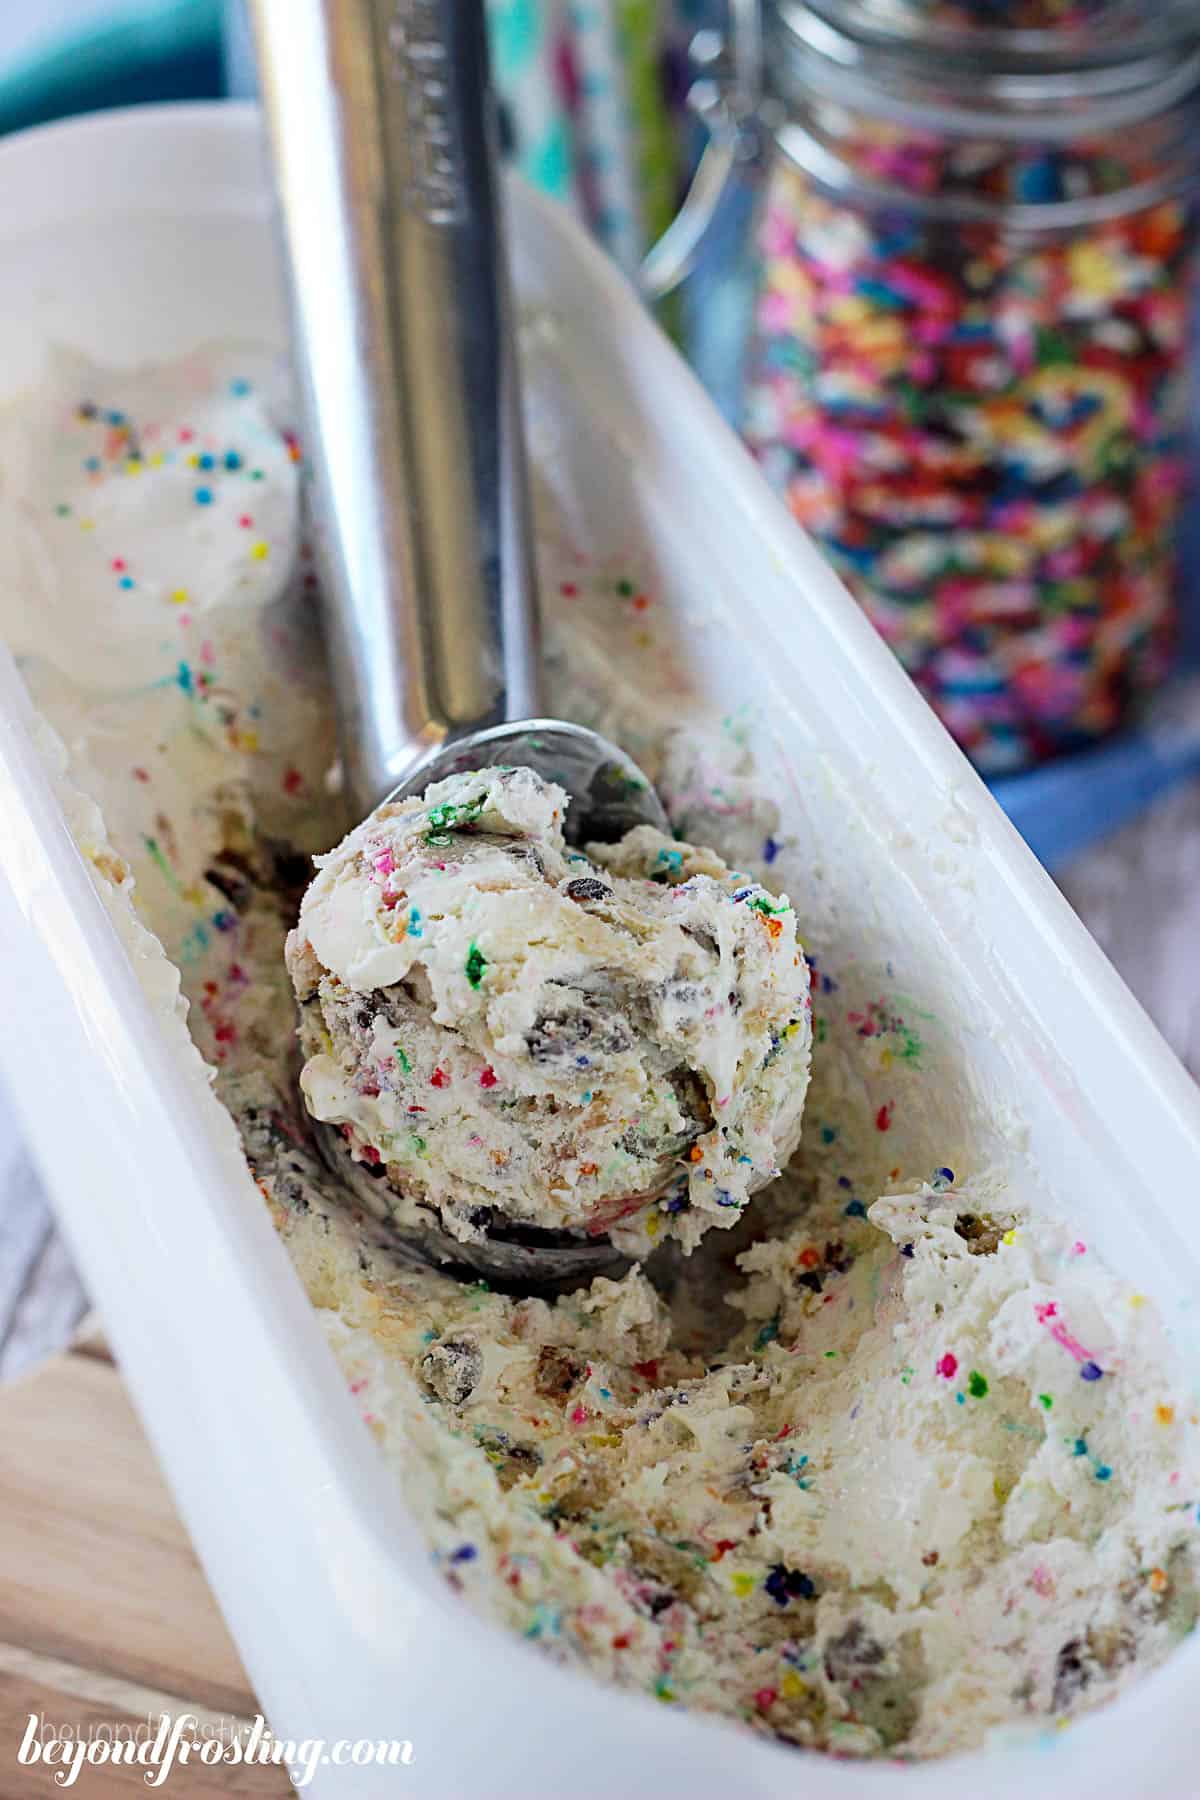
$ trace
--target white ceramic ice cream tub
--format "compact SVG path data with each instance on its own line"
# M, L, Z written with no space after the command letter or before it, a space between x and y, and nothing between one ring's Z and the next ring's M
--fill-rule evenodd
M7 1014L0 1058L126 1375L271 1723L285 1738L411 1738L416 1758L405 1770L323 1769L312 1789L320 1794L822 1796L876 1792L1034 1796L1194 1793L1197 1641L1115 1706L1045 1743L913 1768L821 1761L568 1675L467 1613L437 1578L360 1421L243 1164L235 1134L173 1028L155 1014L155 957L112 923L76 850L31 732L32 713L9 658L0 663L0 957ZM794 772L793 805L819 865L823 904L904 964L936 1002L946 1045L962 1046L970 1081L943 1101L995 1120L1012 1164L1158 1302L1195 1367L1188 1315L1200 1285L1193 1203L1200 1172L1200 1106L1192 1084L839 585L783 511L689 374L607 265L541 203L519 190L512 213L521 303L537 313L534 450L574 509L652 544L664 591L690 599L697 677L725 702L765 712ZM286 339L257 126L253 112L230 106L110 115L13 138L0 148L0 393L26 386L47 346L65 342L118 365L179 354L208 338Z

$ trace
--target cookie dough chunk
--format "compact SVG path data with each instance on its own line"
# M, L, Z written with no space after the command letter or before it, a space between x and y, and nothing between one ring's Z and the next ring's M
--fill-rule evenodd
M572 852L563 841L566 795L525 768L456 775L415 798L383 806L322 859L288 943L287 961L300 1006L303 1097L312 1116L341 1129L351 1155L388 1182L404 1206L431 1209L460 1241L480 1236L495 1220L610 1237L635 1255L669 1234L691 1248L709 1227L733 1225L753 1191L774 1177L799 1141L811 1046L809 976L789 901L730 871L714 852L677 843L643 825L614 846Z

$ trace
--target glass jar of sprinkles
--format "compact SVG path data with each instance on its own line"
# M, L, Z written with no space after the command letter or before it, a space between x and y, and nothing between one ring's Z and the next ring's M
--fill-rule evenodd
M896 14L1055 17L1055 0L822 0L821 7L791 3L770 16L768 46L774 145L760 228L761 282L744 430L766 469L959 741L986 773L1006 772L1091 743L1118 728L1169 667L1175 609L1177 529L1188 480L1190 347L1200 155L1200 18L1169 42L1097 35L1088 54L954 55L923 36L861 35L832 14Z

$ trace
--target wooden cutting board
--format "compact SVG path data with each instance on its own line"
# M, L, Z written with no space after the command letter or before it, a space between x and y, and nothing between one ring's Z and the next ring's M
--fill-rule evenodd
M15 1759L31 1713L82 1731L105 1722L129 1728L161 1714L194 1713L204 1723L253 1721L258 1705L102 1338L95 1331L26 1376L0 1388L0 1800L61 1793L45 1766L20 1766ZM285 1774L273 1767L174 1767L159 1790L183 1800L226 1800L225 1796L281 1797L295 1792ZM147 1793L142 1768L97 1766L81 1770L74 1790L85 1800Z

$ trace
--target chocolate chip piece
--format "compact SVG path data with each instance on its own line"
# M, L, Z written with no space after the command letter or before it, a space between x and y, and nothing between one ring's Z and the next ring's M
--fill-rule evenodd
M680 1067L669 1072L667 1077L685 1120L685 1141L711 1128L715 1121L709 1094L701 1079L694 1070Z
M579 877L568 882L564 890L566 897L579 903L597 902L612 896L613 890L601 881L592 877Z
M461 1406L470 1398L483 1373L483 1359L478 1344L470 1338L444 1340L431 1346L419 1362L421 1377L438 1397L448 1405Z
M541 1452L533 1445L509 1442L506 1437L502 1445L497 1441L497 1447L502 1448L504 1460L495 1465L496 1478L501 1489L507 1492L519 1481L534 1473L542 1464Z
M310 1203L301 1181L294 1176L285 1174L277 1179L274 1190L275 1196L294 1213L302 1215L310 1211Z
M247 874L240 869L217 863L205 870L205 880L221 893L235 911L242 911L249 901L253 891L253 884Z
M546 1398L565 1399L575 1387L583 1374L583 1366L562 1349L547 1345L540 1349L535 1374L535 1387L538 1394Z
M269 848L271 853L273 869L273 884L286 892L301 894L307 887L313 877L313 865L311 856L295 851L289 845L270 843ZM227 850L222 857L222 862L229 862L233 859Z
M623 1020L610 1014L605 1016L601 1000L594 997L590 1001L596 1012L568 1011L541 1014L525 1037L525 1041L532 1060L540 1064L577 1056L583 1049L603 1055L618 1055L629 1049L632 1041L631 1033Z
M533 844L520 840L508 840L503 843L504 852L515 861L527 863L540 875L545 875L545 860L537 848Z
M829 1641L825 1648L824 1665L827 1678L834 1683L852 1683L876 1674L886 1659L886 1652L883 1646L870 1635L861 1621L856 1619L851 1621L839 1636Z
M695 942L710 956L716 958L719 954L719 943L713 933L704 928L690 925L685 925L681 928L684 934Z
M958 1215L954 1227L955 1233L966 1242L970 1253L974 1255L994 1254L998 1248L1004 1234L1008 1228L1006 1224L984 1215L963 1212Z
M683 1009L693 1009L707 1000L707 994L698 984L686 978L673 977L664 981L660 986L659 990L665 1002Z
M523 1469L532 1470L541 1466L543 1458L536 1446L517 1443L509 1446L507 1452L509 1461Z
M1051 1703L1052 1710L1058 1712L1066 1710L1089 1685L1093 1673L1082 1640L1072 1639L1065 1643L1060 1650L1056 1661L1054 1686Z
M531 1057L535 1063L551 1062L575 1053L592 1035L593 1025L590 1016L580 1013L547 1013L540 1016L526 1035L525 1041Z

